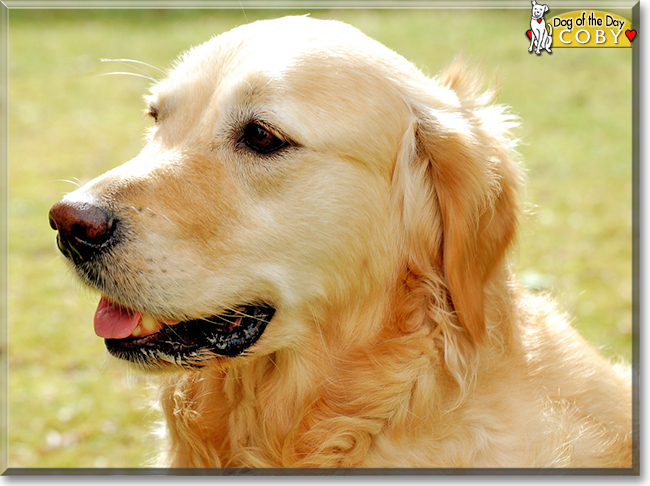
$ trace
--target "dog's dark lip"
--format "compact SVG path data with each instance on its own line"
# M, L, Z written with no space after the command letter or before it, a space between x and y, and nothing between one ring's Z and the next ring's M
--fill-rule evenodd
M275 308L267 304L242 305L235 310L207 318L184 321L171 325L166 325L156 333L140 337L129 337L121 339L105 339L106 347L111 354L119 358L148 366L168 362L188 367L199 367L207 365L212 358L238 356L258 341L275 312Z

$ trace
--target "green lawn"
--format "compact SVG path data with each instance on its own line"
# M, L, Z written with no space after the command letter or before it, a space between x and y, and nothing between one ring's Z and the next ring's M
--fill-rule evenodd
M50 206L75 186L67 180L83 182L135 156L143 144L143 131L149 124L141 115L148 80L134 76L96 76L105 72L129 70L124 66L99 62L99 58L130 58L165 69L179 53L245 21L241 9L225 10L86 10L9 10L9 207L8 333L9 379L9 467L138 467L149 461L158 439L148 433L152 422L161 418L147 408L146 380L129 375L106 357L102 340L93 335L92 320L97 298L76 284L57 251L47 217ZM521 229L515 267L525 284L550 292L575 319L575 327L610 356L631 360L631 49L555 49L553 56L528 54L526 32L529 9L516 10L373 10L310 11L313 17L341 19L355 25L402 54L433 76L462 49L467 57L481 62L501 85L500 101L510 105L522 120L520 152L528 175L529 212ZM279 10L245 11L248 21L284 14Z

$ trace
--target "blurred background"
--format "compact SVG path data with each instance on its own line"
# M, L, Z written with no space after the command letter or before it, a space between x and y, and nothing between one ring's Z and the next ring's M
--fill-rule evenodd
M94 335L92 321L98 298L77 284L55 247L55 234L48 225L48 209L68 191L136 155L143 145L143 133L151 123L143 118L143 98L152 80L128 75L98 76L113 71L129 71L160 79L159 69L102 62L101 58L139 60L165 71L181 52L235 26L257 19L308 13L317 18L334 18L350 23L406 57L430 75L435 75L462 50L471 61L481 64L500 87L499 102L508 104L522 119L520 152L528 177L528 205L513 263L522 282L536 291L549 292L574 319L574 326L609 357L631 361L632 240L631 236L632 178L631 49L555 49L552 55L529 54L526 33L531 15L529 7L515 10L244 10L9 10L8 248L8 466L14 468L57 467L138 467L150 464L158 439L149 431L160 418L150 407L153 379L131 374L106 356L103 340ZM630 11L611 11L630 19Z

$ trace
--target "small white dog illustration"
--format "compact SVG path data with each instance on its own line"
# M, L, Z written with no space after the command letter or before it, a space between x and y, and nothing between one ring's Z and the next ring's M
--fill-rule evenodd
M532 52L534 45L537 56L541 54L541 48L545 49L548 53L552 52L550 48L552 44L552 27L550 23L546 24L544 20L544 13L548 11L549 7L543 4L539 4L534 0L532 2L531 35L531 43L528 49L529 52ZM546 29L546 25L548 25L549 30Z

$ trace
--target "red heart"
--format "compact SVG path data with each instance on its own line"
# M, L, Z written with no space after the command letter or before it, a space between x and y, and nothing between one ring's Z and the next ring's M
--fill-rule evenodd
M543 22L542 21L541 17L540 19L537 19L538 24L539 23Z
M625 34L631 43L633 39L634 39L637 33L636 30L626 30Z
M533 38L532 37L532 32L531 30L527 30L526 33L529 39Z

